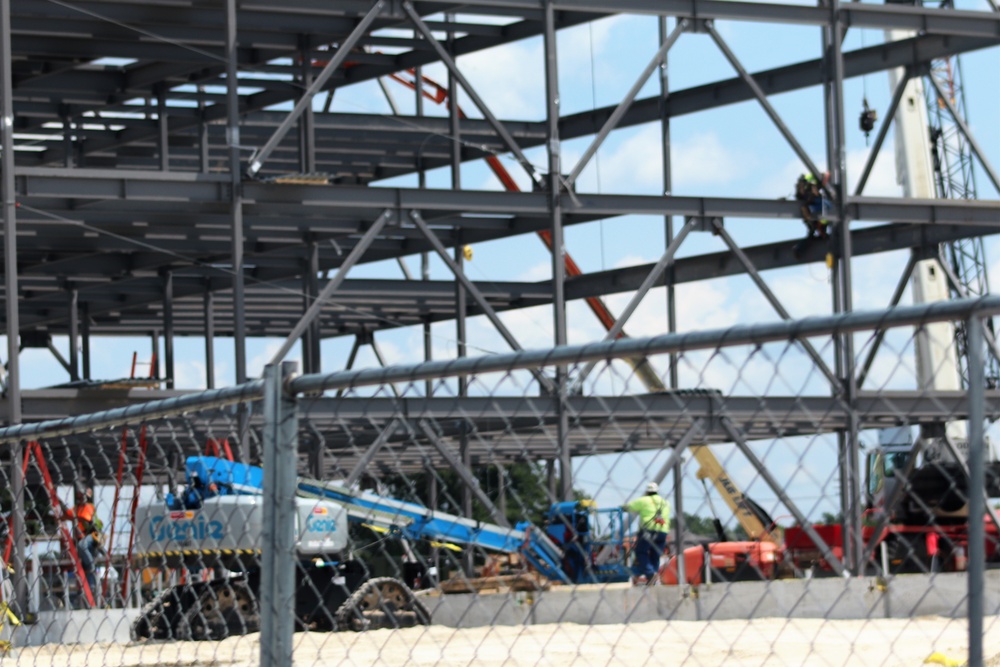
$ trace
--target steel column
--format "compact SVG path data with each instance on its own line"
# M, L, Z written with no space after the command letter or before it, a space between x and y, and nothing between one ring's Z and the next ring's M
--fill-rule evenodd
M795 518L798 523L813 541L823 554L826 560L838 575L843 575L845 571L843 563L836 556L815 530L808 519L785 492L782 486L771 474L765 465L751 449L742 435L728 417L722 417L719 422L723 429L729 436L759 474Z
M157 97L157 116L159 163L159 167L161 171L169 171L169 115L167 109L165 84L161 84L158 88L156 93Z
M206 116L205 91L204 85L197 85L199 122L198 125L198 157L199 171L202 173L208 173L210 168L210 146L208 132L208 120Z
M360 38L366 33L371 25L381 12L385 4L385 0L376 0L369 11L354 28L349 35L339 42L337 51L315 79L265 144L250 158L246 173L249 178L254 177L302 114L311 104L316 93L320 91L334 73L347 58Z
M168 389L173 389L175 382L174 328L173 297L173 272L167 272L164 277L163 302L164 348L165 371L166 385Z
M669 196L672 192L672 168L670 122L670 115L668 109L669 89L669 55L666 51L660 69L660 93L659 108L662 140L661 145L662 153L661 157L663 172L663 194ZM672 265L665 272L667 325L668 332L675 332L677 326L675 288L675 272ZM678 355L670 354L669 383L670 388L678 388ZM666 247L669 247L674 238L674 225L673 216L668 215L664 217ZM658 29L660 44L664 43L668 39L666 17L658 17Z
M310 305L314 303L319 292L319 244L313 241L306 246L307 256L304 263L303 276L303 313L307 312ZM320 372L320 342L321 328L319 318L312 321L308 328L304 331L302 344L303 362L303 372L312 373Z
M559 134L560 96L558 73L558 57L555 24L554 5L551 0L544 2L544 29L543 44L544 52L548 182L548 205L551 228L551 261L553 300L553 324L554 346L566 345L567 337L566 304L565 296L566 258L561 197L562 189L561 143ZM559 500L567 501L573 498L573 472L569 441L569 426L566 405L568 370L564 364L555 368L555 387L546 387L550 392L555 391L557 416L556 439L559 468ZM546 377L540 371L536 376L540 381ZM566 189L571 188L571 182L567 180ZM579 168L583 168L585 161L581 161Z
M723 226L716 221L712 221L715 231L722 239L743 266L748 274L777 313L785 320L792 320L791 315L784 308L776 296L769 288L749 259L728 233ZM813 345L807 339L801 339L799 342L818 368L827 378L833 387L839 387L840 381L837 376L827 365Z
M240 158L240 115L238 85L237 19L236 0L226 0L226 28L225 41L227 93L227 117L226 138L228 150L230 183L231 251L233 327L236 383L241 384L246 381L246 334L244 286L244 252L243 197ZM243 463L249 461L248 443L240 442L240 449Z
M336 274L327 284L303 316L297 323L282 345L272 358L271 364L275 364L282 360L308 327L319 315L325 302L340 286L353 266L359 261L391 217L391 211L386 211L376 219L341 264Z
M90 307L88 302L84 302L81 307L82 312L81 323L81 346L82 368L82 375L84 379L91 379L91 353L90 344L91 340L90 317Z
M687 586L685 549L684 544L684 536L685 526L683 496L683 465L679 456L673 468L674 490L674 522L673 529L675 536L674 552L677 555L675 559L678 590L681 597L686 597L688 593Z
M299 146L300 170L305 173L313 173L316 169L315 142L315 121L311 97L302 112L299 124ZM300 37L300 43L301 63L300 74L302 85L307 92L312 86L312 62L309 41L304 37Z
M79 293L77 289L71 289L69 297L69 318L68 322L69 354L69 358L70 380L75 381L80 379L79 367L79 352L78 348L79 334Z
M20 424L22 416L19 362L19 294L17 257L15 179L13 128L14 123L10 9L10 0L0 0L0 152L0 186L3 202L5 305L8 362L5 390L11 425ZM16 613L23 614L27 609L28 583L26 574L24 549L27 537L24 508L23 444L19 440L12 445L10 471L12 506L10 519L13 545L10 565L13 569L14 600Z
M215 388L215 373L214 368L215 364L214 345L215 332L214 301L215 301L214 292L207 285L204 297L205 343L206 388L211 389Z
M267 365L264 370L263 491L262 539L260 662L263 667L292 667L292 639L295 623L295 578L297 558L295 547L295 526L297 478L297 436L296 397L288 391L286 382L297 370L294 362Z
M969 665L983 665L984 598L985 572L985 527L982 519L986 505L985 483L984 400L985 376L984 341L983 337L984 323L981 317L971 316L967 321L969 380L968 398L969 402L969 524L968 599Z

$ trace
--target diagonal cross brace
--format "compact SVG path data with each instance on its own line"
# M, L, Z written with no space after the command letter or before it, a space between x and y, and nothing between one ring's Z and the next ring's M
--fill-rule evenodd
M667 53L687 26L687 21L680 17L674 29L650 61L632 87L607 120L590 145L579 159L576 166L565 180L566 189L571 191L573 185L578 177L610 133L619 123L631 106L639 92L656 68L661 65Z
M903 73L896 86L887 112L876 136L875 141L855 190L854 196L860 196L866 184L887 133L911 76L910 68L904 68Z
M670 456L657 473L651 480L658 485L661 484L668 474L680 460L684 452L695 438L703 433L704 419L697 418L676 444L673 449Z
M385 0L377 0L369 11L342 42L334 55L303 94L295 106L264 145L250 158L246 173L252 179L259 171L266 160L311 103L314 97L323 87L348 56L359 39L366 33L385 5Z
M353 266L358 262L392 216L392 212L387 208L376 220L354 247L338 269L337 273L317 296L309 308L299 321L269 363L276 364L281 361L314 320L318 317L326 301L340 286Z
M500 319L498 315L477 287L472 283L449 255L445 247L423 219L418 211L410 211L409 215L414 224L427 239L433 248L474 300L511 348L515 351L523 351L521 347L514 336L506 327ZM555 386L550 379L537 370L532 370L533 374L542 386L551 393L555 393Z
M745 439L728 417L723 417L719 420L721 426L752 465L791 513L802 528L822 553L827 562L839 576L844 576L845 570L844 565L809 522L807 517L802 513L761 461L754 453L747 443Z
M943 254L939 252L938 261L949 282L961 298L970 298L969 290L964 286L952 267ZM1000 362L1000 348L994 335L986 326L987 321L984 317L981 321L986 343L988 348L995 358Z
M392 419L388 425L381 431L375 440L368 448L351 471L344 483L348 487L352 487L356 484L371 462L389 439L398 431L400 424L400 419Z
M539 186L544 185L541 177L527 158L513 137L506 128L493 114L458 68L456 63L447 51L433 35L430 29L416 12L411 2L407 0L402 3L402 8L411 21L427 42L435 51L440 59L462 87L490 125L503 141L535 183ZM458 100L450 100L451 104L456 105Z
M876 355L885 336L886 330L880 328L875 335L871 347L865 360L858 374L856 382L856 387L860 388L863 384L870 370ZM901 299L917 261L917 252L911 251L907 264L899 279L889 305L888 308L895 308Z
M818 182L823 182L823 175L812 161L805 150L798 142L768 100L766 95L753 78L743 66L714 27L713 21L709 20L704 23L706 30L715 42L726 58L748 86L776 127L802 162L816 178Z
M685 224L671 242L659 260L636 291L626 308L607 332L603 340L607 341L616 338L622 331L629 318L633 315L639 304L666 269L673 263L677 251L690 231L694 228L696 223L693 218ZM593 369L597 362L593 361L587 364L578 375L575 381L574 390L579 390L586 378Z
M489 512L495 522L505 528L510 528L510 524L479 485L478 481L471 472L461 461L441 440L425 420L420 420L419 425L422 431L429 441L455 471L479 501Z
M771 291L748 257L717 220L713 220L715 231L723 240L744 267L748 274L758 287L764 296L784 320L792 320L790 315ZM813 345L807 339L803 338L798 341L820 370L827 378L836 391L841 390L841 382L827 365Z

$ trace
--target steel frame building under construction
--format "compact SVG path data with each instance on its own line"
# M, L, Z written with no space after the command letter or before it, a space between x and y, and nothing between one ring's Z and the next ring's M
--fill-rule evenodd
M320 360L320 340L356 336L355 349L386 329L454 322L459 357L466 355L466 318L485 315L514 351L521 347L499 314L536 305L551 308L552 345L567 344L567 302L625 293L633 296L622 320L609 322L610 335L618 334L637 303L653 288L667 288L665 330L678 330L674 292L692 281L748 275L782 319L792 319L762 275L770 270L827 260L832 266L830 302L837 313L853 311L852 258L908 248L912 255L890 305L898 303L915 261L941 256L941 245L980 239L998 231L1000 178L948 95L940 97L989 185L989 195L979 201L865 197L863 189L909 78L928 75L933 62L984 49L1000 50L1000 14L994 0L982 11L909 5L827 2L814 6L704 0L465 0L460 3L387 0L190 0L179 2L0 0L0 95L4 122L0 138L4 232L4 331L8 336L2 420L7 424L49 419L175 394L175 339L204 337L208 388L214 386L215 338L232 338L236 383L247 381L247 338L284 338L277 361L300 341L305 372L334 371ZM793 200L672 195L670 120L747 101L758 103L806 172L824 174L771 102L772 95L810 89L821 89L833 241L796 253L794 240L742 247L726 231L727 219L768 219L800 229L800 206ZM658 17L659 43L642 75L618 104L570 114L561 114L556 32L619 13ZM785 421L761 432L839 432L846 461L857 461L857 430L892 419L873 405L845 416L823 406L865 404L865 364L858 364L851 337L836 336L832 367L813 353L831 395L793 401L777 412ZM497 118L455 59L493 47L539 37L543 47L545 118L537 121ZM576 276L567 268L563 231L569 226L633 215L663 217L663 255L657 263ZM603 194L578 188L578 176L614 129L659 124L665 195ZM748 71L715 25L716 20L820 27L823 57L763 71ZM879 125L861 184L853 193L847 185L844 81L893 69L905 72ZM162 336L165 390L95 391L90 351L97 337ZM469 244L540 234L554 247L551 280L475 282L466 276L463 248ZM690 31L707 34L737 75L686 89L670 89L666 65L672 45ZM414 97L413 115L331 112L329 101L344 88L394 76L407 82ZM503 155L528 174L531 190L482 191L463 188L460 165ZM453 279L351 279L355 265L428 255L447 265ZM71 382L56 390L23 390L19 351L25 347L50 348L62 361ZM913 31L905 38L851 50L842 47L848 28ZM686 236L711 231L727 245L724 252L676 256ZM928 420L946 420L962 409L955 402L922 396L907 396ZM425 97L458 100L460 89L470 115L449 103L446 115L424 114ZM552 395L566 396L571 379L561 372L538 381ZM561 143L581 138L590 145L576 164L565 161ZM469 414L489 416L483 404L460 384L458 399ZM426 188L425 173L450 167L450 188ZM18 486L21 453L12 446L0 454ZM94 479L113 479L112 457L95 457ZM443 86L423 78L421 68L437 64L448 68ZM566 472L575 450L568 434L556 459ZM393 177L414 177L413 187L371 187ZM610 438L595 444L604 453L633 445ZM56 352L52 336L70 337L68 359ZM543 149L546 165L539 169L524 152ZM847 469L844 487L857 489L858 470ZM962 276L950 275L955 293L967 295ZM660 92L639 95L655 73ZM571 496L570 478L564 474L559 495ZM675 370L663 384L678 388ZM374 458L400 455L385 447ZM731 433L708 436L731 443Z

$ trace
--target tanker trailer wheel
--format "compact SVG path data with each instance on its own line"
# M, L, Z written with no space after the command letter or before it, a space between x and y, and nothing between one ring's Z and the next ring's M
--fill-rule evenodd
M361 586L337 611L336 618L338 628L359 631L371 629L410 627L430 624L430 614L426 608L403 582L393 578L385 577L372 579Z

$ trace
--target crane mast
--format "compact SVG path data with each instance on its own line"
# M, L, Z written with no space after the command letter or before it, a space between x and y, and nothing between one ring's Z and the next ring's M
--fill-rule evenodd
M927 110L922 79L912 76L907 83L895 117L895 150L897 179L906 197L931 200L937 196ZM916 373L919 389L927 391L960 391L962 387L958 356L955 343L956 333L954 325L950 321L923 325L917 332L915 339ZM950 296L947 277L939 261L934 257L916 263L911 279L913 302L920 304L948 300ZM951 421L941 429L924 428L922 432L925 460L957 462L944 438L948 438L964 460L967 453L967 424L962 421ZM888 38L893 41L913 37L912 31L887 31ZM902 70L889 70L890 84L893 89L904 75Z

